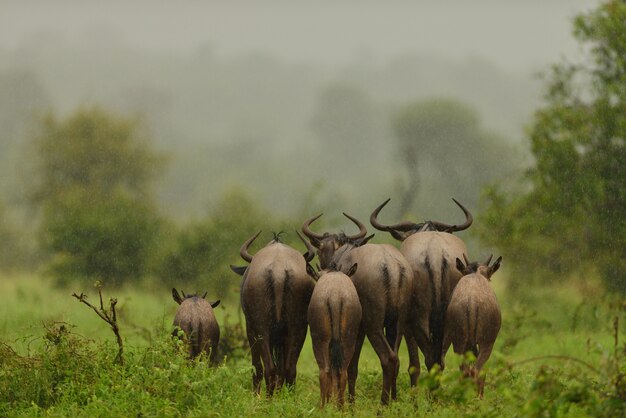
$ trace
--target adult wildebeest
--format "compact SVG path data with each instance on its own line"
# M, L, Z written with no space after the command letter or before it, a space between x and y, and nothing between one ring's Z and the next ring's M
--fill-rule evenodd
M179 294L177 290L173 287L172 294L173 300L180 305L175 315L173 325L184 332L189 351L190 358L196 357L202 352L206 353L209 357L211 363L216 365L217 354L217 350L220 334L220 330L212 308L219 306L220 300L213 302L205 301L206 293L201 297L196 294L188 295L181 291L182 297ZM173 335L178 335L178 331L174 330Z
M314 256L314 249L301 237L308 249L304 256L292 248L279 241L279 234L275 234L274 239L252 257L248 252L248 248L261 232L244 242L240 250L241 257L250 263L245 269L231 266L236 273L243 274L241 289L241 304L246 320L246 331L251 350L252 362L255 369L253 373L253 387L256 394L260 393L261 378L265 379L267 395L272 396L274 390L281 387L284 382L288 385L295 385L297 361L306 337L307 329L307 308L315 284L314 279L308 275L306 265Z
M481 370L491 353L501 325L501 311L494 292L490 285L490 277L499 269L502 257L498 258L493 265L489 266L492 256L484 263L469 263L465 257L465 263L458 258L456 260L457 268L463 275L453 292L447 311L444 335L442 357L452 343L455 353L463 355L471 351L477 359L473 366L463 363L461 369L465 376L474 378L477 382L479 395L482 399L484 389L485 377L480 375Z
M454 268L456 258L462 257L467 251L463 241L451 233L461 231L470 227L473 221L471 213L457 201L453 199L465 214L467 220L461 225L451 225L436 221L427 221L423 223L404 222L387 226L380 223L377 218L381 210L391 199L388 199L373 211L370 217L370 221L373 227L379 230L388 232L396 239L402 241L400 251L409 263L414 275L415 292L412 307L413 321L417 322L414 334L415 340L410 334L406 337L410 360L409 371L412 386L416 385L420 370L417 346L423 351L426 367L430 370L435 363L443 370L442 343L446 309L453 291L462 274Z
M344 213L344 215L359 227L359 233L352 236L331 233L318 234L310 230L310 224L322 215L312 217L303 223L302 230L310 240L312 245L317 248L321 268L326 268L333 264L342 265L345 273L355 262L359 266L356 272L351 278L357 291L362 308L362 323L357 340L355 351L348 370L349 399L353 402L355 394L355 384L358 373L358 363L363 342L366 334L380 360L383 373L383 384L381 402L386 405L390 398L397 399L396 383L399 366L397 352L405 327L413 279L409 264L395 247L385 244L366 244L371 237L365 237L367 232L365 226L356 219Z
M358 266L354 264L346 274L340 271L328 270L322 271L315 286L308 308L308 318L314 354L319 367L319 374L321 401L322 406L330 400L331 396L336 395L338 405L343 407L347 378L347 368L353 356L361 323L362 309L356 289L349 276L353 275Z

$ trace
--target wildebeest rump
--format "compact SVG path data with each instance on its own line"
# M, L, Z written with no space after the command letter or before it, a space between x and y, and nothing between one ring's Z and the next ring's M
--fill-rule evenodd
M355 263L347 274L337 271L324 271L317 281L308 308L308 318L314 354L319 367L319 374L321 401L322 407L332 396L336 396L338 405L343 406L347 379L347 370L354 353L362 316L362 309L356 289L350 277L358 267Z
M240 252L242 258L250 263L245 269L241 286L241 304L246 320L246 331L251 350L252 362L255 369L253 373L253 387L255 392L259 394L262 377L265 379L267 395L271 396L276 388L280 388L284 384L295 385L297 361L306 337L307 329L307 308L315 283L306 271L306 264L315 254L307 253L307 259L294 249L280 242L276 234L271 242L252 256L248 252L248 248L260 232L243 243Z
M376 229L388 232L395 238L402 241L400 251L409 263L414 274L415 284L414 300L412 304L412 314L417 324L414 334L415 340L407 334L407 344L410 359L409 372L412 385L416 385L420 370L417 345L422 350L428 370L436 363L443 369L442 350L443 333L446 311L452 292L462 275L454 268L456 258L461 257L467 252L465 242L451 233L469 228L474 220L471 213L457 201L453 199L466 215L466 221L459 225L451 225L436 221L427 221L423 223L404 222L387 226L380 223L377 218L380 211L391 199L387 199L372 212L370 222Z
M465 263L459 259L456 259L457 268L463 275L453 292L447 311L444 335L442 357L452 343L455 353L463 355L471 351L477 359L472 367L464 362L460 367L465 375L476 379L479 394L481 398L484 390L484 376L480 377L480 372L491 353L501 325L501 311L494 292L490 285L490 277L499 269L502 257L498 258L490 267L491 255L485 263L469 263L465 257Z
M190 358L197 357L202 351L208 355L212 364L215 364L217 359L217 350L220 334L220 329L214 314L213 309L219 305L220 301L209 302L205 299L206 293L202 296L194 295L186 295L182 292L182 298L174 287L172 291L172 298L180 305L174 317L173 325L184 331L188 346ZM172 334L177 335L179 331L175 330Z

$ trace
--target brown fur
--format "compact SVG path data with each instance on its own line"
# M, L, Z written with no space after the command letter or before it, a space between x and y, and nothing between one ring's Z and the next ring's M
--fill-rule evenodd
M173 296L175 301L180 304L174 318L173 325L184 331L188 346L190 358L198 356L202 351L208 356L212 364L217 364L217 351L220 334L220 329L214 314L213 309L219 302L210 303L202 297L194 295L188 296L183 299L179 296L175 289L173 289Z
M361 304L355 287L349 277L341 272L327 272L320 277L313 292L308 309L308 317L314 353L319 367L319 373L321 400L322 407L329 401L332 396L336 396L337 403L341 407L344 403L344 396L347 382L348 366L353 356L360 327L362 314Z
M348 369L349 399L353 402L355 394L355 385L358 374L358 363L363 342L366 335L379 358L383 372L383 383L381 402L387 404L390 396L395 400L397 396L396 384L399 367L397 351L406 328L410 300L413 287L413 279L409 265L399 250L389 244L364 244L371 237L351 239L342 234L326 234L320 239L314 239L308 227L311 221L307 221L302 231L312 240L312 244L318 248L318 254L322 267L330 265L342 266L344 272L356 263L359 267L352 277L362 308L362 324L357 341L354 355ZM362 237L366 234L364 226L353 218L349 217L360 227Z
M254 391L260 393L261 378L265 379L267 395L271 396L276 388L280 388L285 381L289 386L295 384L297 361L307 333L307 308L315 283L313 279L307 275L305 258L294 249L284 244L273 241L254 255L243 277L241 288L241 304L246 320L246 329L252 356L252 362L255 369L252 380Z
M484 389L484 376L480 377L481 370L491 353L501 325L501 311L494 292L490 285L490 276L499 268L501 257L490 267L486 264L479 265L477 272L471 272L458 258L457 263L467 274L460 279L452 295L447 311L442 354L443 356L452 343L455 353L463 355L471 351L477 359L473 367L464 362L461 367L465 375L476 379L480 396L482 397Z
M415 340L411 341L407 337L407 345L412 346L416 343L424 354L426 367L430 369L437 363L443 370L444 364L442 353L442 344L445 320L445 313L453 291L462 275L455 267L455 260L466 252L466 246L461 239L447 232L429 231L423 231L410 236L401 244L400 251L410 264L414 277L415 290L412 308L416 324L414 336ZM416 355L410 355L411 371L418 373L410 373L412 384L415 384L419 375L419 360Z
M469 228L473 221L472 214L457 201L453 199L466 216L465 223L458 225L450 225L437 221L428 221L419 224L407 221L392 225L383 225L377 219L379 212L390 201L390 198L374 210L370 217L370 221L375 228L388 232L396 239L402 241L400 250L411 266L415 285L411 307L412 333L407 333L406 340L409 353L409 373L412 386L416 386L420 371L418 348L424 353L426 367L430 370L436 363L443 369L442 345L446 311L453 290L462 275L455 268L455 259L462 256L466 251L465 243L451 233Z

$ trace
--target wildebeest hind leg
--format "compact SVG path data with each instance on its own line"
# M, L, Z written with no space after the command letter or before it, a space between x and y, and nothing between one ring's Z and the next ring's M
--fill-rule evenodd
M409 364L408 371L410 379L410 383L411 387L415 387L417 385L420 373L419 353L417 341L410 330L405 336L409 360Z
M354 353L348 367L348 382L349 402L354 402L355 398L355 390L356 380L358 376L358 364L362 347L364 342L365 337L365 333L364 329L360 329L356 340L354 349Z
M479 353L474 367L475 378L477 383L479 396L482 400L484 391L485 377L480 375L483 367L485 363L489 358L493 348L493 344L489 344L480 347Z
M307 332L307 325L296 327L297 331L287 338L286 348L287 347L285 358L285 380L288 387L295 385L297 373L297 363L300 353L305 341Z
M393 395L393 389L397 375L398 365L398 359L397 355L389 345L381 327L381 329L368 333L368 337L372 346L376 352L379 358L383 372L383 388L381 396L381 403L385 405L389 403L389 397Z
M313 349L315 357L319 367L320 398L321 402L321 406L324 406L330 398L331 390L330 359L328 347L329 344L329 340L321 340L314 344L313 345Z
M255 369L252 376L253 385L253 389L257 396L260 392L261 381L263 377L263 368L261 360L260 343L254 339L250 339L252 363Z
M272 358L271 352L269 344L269 338L264 338L256 342L259 345L261 358L263 363L263 369L266 386L267 396L271 397L276 387L277 375L276 371L276 367Z

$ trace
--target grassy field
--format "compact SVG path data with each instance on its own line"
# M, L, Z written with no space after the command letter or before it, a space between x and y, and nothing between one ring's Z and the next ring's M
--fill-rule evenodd
M514 294L504 291L502 278L494 281L503 311L503 326L494 352L487 365L487 381L484 400L477 399L471 384L459 378L459 358L450 352L446 359L446 370L441 374L423 371L418 388L409 389L406 349L402 347L400 355L399 400L386 407L379 406L381 375L378 359L366 341L360 363L356 403L340 411L333 406L319 410L318 372L309 339L305 344L298 366L297 386L293 391L283 390L270 400L252 395L250 358L247 350L238 346L242 342L238 296L223 301L216 311L228 356L219 368L208 368L206 360L187 361L178 346L169 339L172 318L177 306L172 300L168 289L154 288L102 289L106 307L110 296L117 298L120 329L124 342L124 365L113 364L117 350L114 335L108 325L86 306L78 302L71 294L85 292L93 304L99 304L97 289L75 287L64 289L52 288L42 278L31 276L10 276L0 280L0 416L275 416L342 416L399 416L416 413L423 416L612 416L625 411L626 371L624 336L626 321L624 302L615 297L603 297L596 287L571 284L519 291Z

